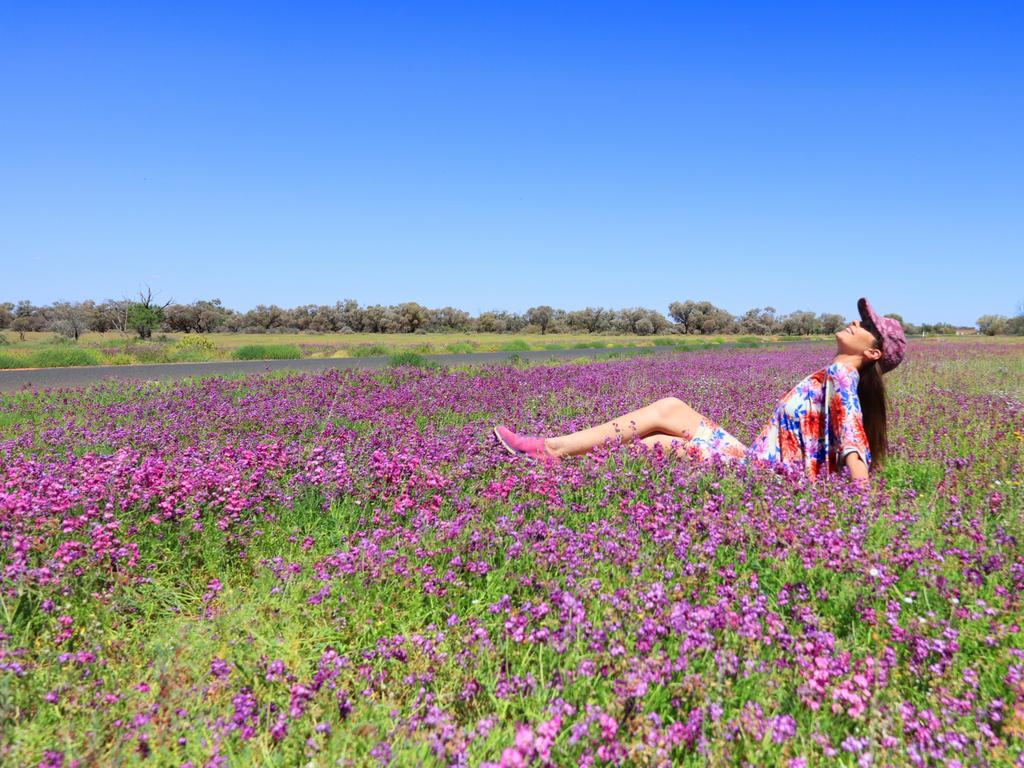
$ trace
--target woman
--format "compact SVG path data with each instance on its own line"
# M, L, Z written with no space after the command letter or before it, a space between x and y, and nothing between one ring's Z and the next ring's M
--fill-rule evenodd
M549 438L520 436L501 424L493 430L499 441L512 453L555 462L562 456L582 454L617 436L639 439L650 448L656 445L692 457L707 459L717 456L726 462L763 461L802 471L813 478L847 467L855 480L866 481L871 466L879 467L887 451L886 395L882 375L896 367L903 359L906 343L902 327L897 320L878 316L864 297L857 302L861 318L836 333L837 353L829 366L811 374L786 393L776 406L771 419L749 448L708 418L674 396L665 398L603 424L567 435Z

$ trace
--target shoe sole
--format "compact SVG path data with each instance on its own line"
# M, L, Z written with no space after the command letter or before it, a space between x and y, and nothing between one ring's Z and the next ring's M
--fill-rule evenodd
M503 439L495 427L493 433L501 445L511 454L517 456L522 456L528 459L539 463L546 464L559 463L560 460L556 457L544 455L542 456L533 455L527 452L516 450Z
M501 436L497 428L493 428L493 433L499 442L510 454L520 456L527 454L523 451L518 451L508 444Z

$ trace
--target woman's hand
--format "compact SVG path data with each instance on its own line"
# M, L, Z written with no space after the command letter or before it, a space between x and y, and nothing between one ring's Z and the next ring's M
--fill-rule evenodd
M859 453L851 452L845 456L845 463L850 472L852 479L857 482L865 485L869 484L869 473L867 464L865 463Z

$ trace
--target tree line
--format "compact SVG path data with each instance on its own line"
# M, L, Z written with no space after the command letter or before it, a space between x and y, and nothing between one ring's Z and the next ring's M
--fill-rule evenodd
M154 331L193 333L229 332L238 333L417 333L438 332L623 334L648 335L673 333L703 335L712 334L801 335L831 334L847 323L845 315L800 310L780 315L773 307L753 308L737 316L707 301L679 301L669 304L667 314L641 307L614 309L595 307L569 311L545 305L532 307L523 313L494 310L474 315L449 306L433 310L413 301L392 305L362 305L350 298L331 305L308 304L290 308L260 304L244 313L224 306L218 298L187 303L159 302L149 290L132 299L72 302L60 301L42 307L26 301L0 303L0 329L10 329L23 334L29 331L51 331L75 339L87 331L101 332L116 331L149 339ZM1024 306L1018 316L987 315L977 320L980 333L1024 335ZM894 313L909 334L953 334L958 328L948 323L910 324Z

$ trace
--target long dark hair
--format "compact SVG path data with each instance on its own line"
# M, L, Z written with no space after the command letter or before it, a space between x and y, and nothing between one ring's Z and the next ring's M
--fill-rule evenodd
M859 372L858 395L862 410L864 427L868 440L871 457L870 470L874 471L882 466L886 458L888 446L887 437L887 413L888 407L886 391L882 373L876 361L864 359ZM875 336L875 348L881 348L881 342L874 328L869 328Z

